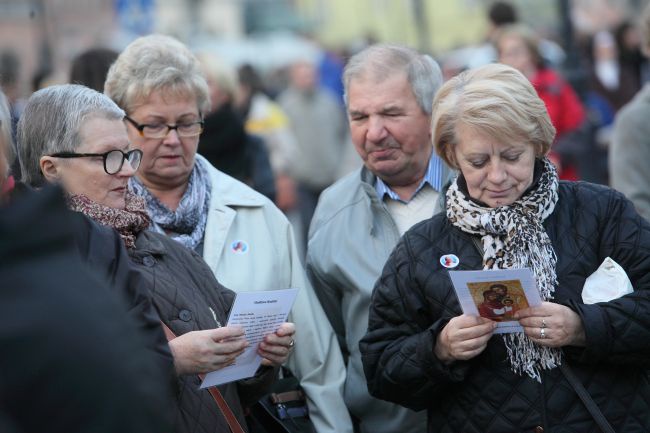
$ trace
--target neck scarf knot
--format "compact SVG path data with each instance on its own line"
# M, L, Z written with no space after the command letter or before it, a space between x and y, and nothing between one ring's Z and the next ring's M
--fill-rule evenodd
M152 229L160 233L168 235L188 248L193 250L202 242L207 222L208 208L211 195L211 185L207 168L201 160L197 159L190 175L187 187L176 210L172 211L154 196L137 177L132 177L129 182L129 186L135 194L144 198L147 209L153 221Z
M545 301L551 300L557 283L556 268L557 258L549 237L543 226L543 222L553 211L558 200L558 177L555 167L545 157L542 161L542 174L537 184L511 205L494 208L490 208L472 201L458 186L458 178L453 182L447 193L447 217L452 224L467 233L480 236L483 249L483 269L531 268L536 279L541 299ZM540 370L557 367L561 362L561 350L538 346L522 333L503 334L505 344L512 370L518 374L524 373L541 382Z

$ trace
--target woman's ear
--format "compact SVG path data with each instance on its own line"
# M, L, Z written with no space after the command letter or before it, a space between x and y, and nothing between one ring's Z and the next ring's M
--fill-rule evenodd
M56 182L60 180L60 168L58 162L53 159L55 158L48 156L42 156L39 161L39 165L42 173L45 178L48 182L52 183Z

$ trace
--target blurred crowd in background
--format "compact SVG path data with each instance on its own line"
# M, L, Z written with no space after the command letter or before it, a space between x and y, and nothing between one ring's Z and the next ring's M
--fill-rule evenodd
M137 36L154 32L171 34L187 44L200 58L211 90L212 112L203 114L206 123L198 150L217 168L245 182L274 201L293 222L300 244L304 247L308 226L321 191L362 163L349 140L341 75L347 58L375 41L405 43L438 60L447 79L468 68L499 60L519 69L532 81L546 104L559 135L552 156L563 178L609 184L608 150L616 112L632 99L649 77L650 69L641 51L641 40L637 18L646 1L636 0L578 0L497 2L486 0L366 0L353 2L317 0L0 0L0 85L9 98L14 119L19 119L23 103L33 91L56 83L81 82L102 92L106 71L121 50Z

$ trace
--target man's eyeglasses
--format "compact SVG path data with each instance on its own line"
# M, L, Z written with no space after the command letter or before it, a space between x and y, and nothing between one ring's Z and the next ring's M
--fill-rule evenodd
M195 137L201 134L205 123L201 120L188 123L181 123L174 125L170 125L162 123L152 124L140 124L128 116L123 117L139 131L141 137L156 139L165 138L171 130L176 130L179 137Z
M51 157L64 158L97 157L102 157L104 169L107 174L112 175L121 171L125 160L127 160L134 171L138 169L142 159L143 152L139 149L135 149L128 152L124 152L120 150L116 149L103 153L85 153L61 152L50 155Z

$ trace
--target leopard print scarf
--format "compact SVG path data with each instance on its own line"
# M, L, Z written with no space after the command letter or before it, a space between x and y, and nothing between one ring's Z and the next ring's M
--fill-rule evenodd
M543 226L543 222L553 211L558 200L558 177L555 167L545 158L541 161L542 167L541 177L535 186L513 204L496 208L491 208L480 205L470 199L458 188L458 177L447 191L447 217L452 224L467 233L480 236L483 248L483 269L531 268L536 279L541 298L545 301L552 299L557 282L556 269L557 258L548 235ZM522 333L502 334L512 370L518 374L525 374L541 382L540 369L550 369L559 366L561 362L561 350L538 346Z

